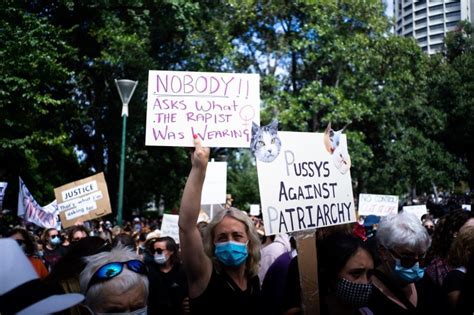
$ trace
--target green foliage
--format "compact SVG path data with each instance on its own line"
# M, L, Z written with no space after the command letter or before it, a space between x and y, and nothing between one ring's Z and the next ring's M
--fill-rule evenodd
M121 104L113 79L136 79L140 82L131 101L127 129L124 214L129 215L133 209L143 209L148 201L164 199L166 209L176 209L190 164L187 152L183 148L144 147L148 70L170 70L252 72L261 75L262 125L278 117L281 130L313 132L322 132L330 121L335 129L350 123L347 133L353 166L351 170L356 196L359 192L403 194L409 191L428 192L433 184L451 189L459 180L471 179L465 170L474 171L472 151L473 118L474 78L471 70L474 66L472 28L465 24L447 38L445 56L427 57L412 40L389 35L389 23L381 1L292 1L288 2L156 0L86 1L57 0L25 2L7 1L0 10L1 72L0 109L2 113L0 140L0 178L14 184L20 174L40 204L52 200L52 187L101 171L105 172L112 204L115 208L118 181L122 125ZM214 150L216 155L225 155L229 163L228 188L236 206L246 209L250 203L258 203L258 183L254 160L247 150ZM15 190L8 188L10 206L15 202Z

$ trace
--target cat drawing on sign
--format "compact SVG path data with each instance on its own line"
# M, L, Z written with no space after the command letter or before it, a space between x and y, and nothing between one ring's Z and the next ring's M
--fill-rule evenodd
M341 130L335 131L331 128L331 123L329 123L325 131L324 136L324 144L328 152L331 153L334 164L337 169L343 174L347 173L351 166L351 160L348 152L347 143L345 142L341 142L341 137L342 133L348 125L344 126Z
M274 120L269 124L262 127L259 126L253 122L252 125L252 137L251 141L250 148L252 152L259 161L266 162L271 162L275 160L280 153L281 145L281 141L277 133L278 127L278 120Z

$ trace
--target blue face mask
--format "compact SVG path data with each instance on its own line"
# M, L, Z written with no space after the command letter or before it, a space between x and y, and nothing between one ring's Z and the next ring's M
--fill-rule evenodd
M217 243L215 245L215 249L214 253L218 260L227 266L234 267L240 266L241 264L245 262L246 258L248 257L247 246L245 243L241 243L232 241Z
M420 267L418 262L410 268L406 268L402 266L401 267L401 263L399 259L395 259L396 264L395 267L395 274L401 279L409 283L417 282L418 281L422 279L424 275L424 268Z

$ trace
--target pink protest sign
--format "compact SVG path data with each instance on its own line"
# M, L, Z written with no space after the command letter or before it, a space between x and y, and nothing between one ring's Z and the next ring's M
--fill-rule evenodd
M255 74L245 74L198 72L164 71L149 71L146 131L146 145L163 146L193 146L193 134L198 136L206 147L250 147L252 121L259 124L260 116L259 76Z

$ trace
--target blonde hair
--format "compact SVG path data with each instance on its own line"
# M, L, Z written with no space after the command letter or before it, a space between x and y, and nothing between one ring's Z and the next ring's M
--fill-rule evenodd
M248 239L247 250L248 248L248 256L246 262L246 273L251 277L256 276L258 273L260 257L260 240L255 226L248 216L240 210L234 207L218 212L204 230L203 229L204 248L206 255L211 258L213 264L218 271L222 270L223 267L214 255L215 247L214 243L215 229L218 224L226 217L232 218L244 224L245 226Z
M451 266L456 267L465 267L468 265L470 257L474 252L474 227L466 227L460 232L454 240L449 252L448 257L448 262Z

